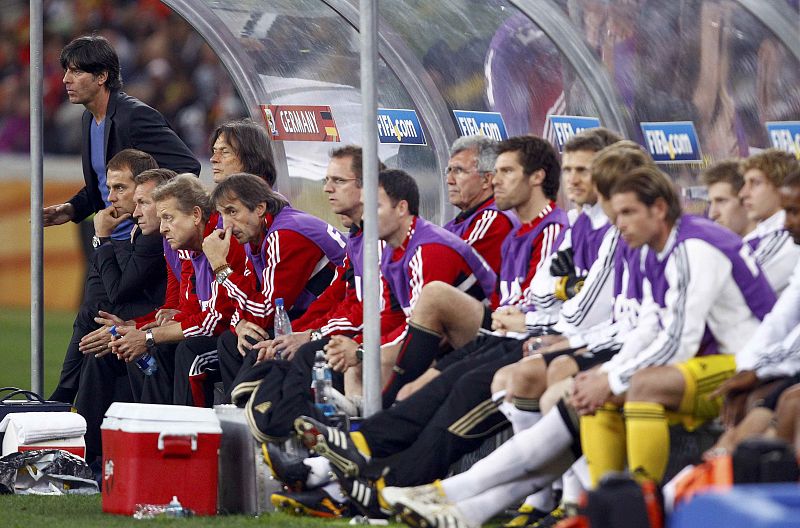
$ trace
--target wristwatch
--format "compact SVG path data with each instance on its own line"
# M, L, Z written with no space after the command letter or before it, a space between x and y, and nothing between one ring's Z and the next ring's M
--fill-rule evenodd
M152 330L148 329L145 333L146 341L146 346L148 350L153 350L156 346Z
M356 350L356 357L359 362L363 362L363 358L364 352L363 347L359 346Z
M218 284L222 285L228 277L232 274L233 270L230 266L226 266L218 272L216 274L216 280Z
M98 248L103 244L107 242L112 238L110 237L99 237L95 234L92 239L92 245L94 249Z
M312 330L310 334L310 341L315 341L319 340L323 338L323 336L322 332L318 329L314 330Z

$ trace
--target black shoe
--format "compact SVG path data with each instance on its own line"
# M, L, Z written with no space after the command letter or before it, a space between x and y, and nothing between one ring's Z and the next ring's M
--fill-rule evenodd
M358 450L351 440L349 434L333 427L326 426L312 418L302 416L294 421L294 427L301 441L306 447L329 460L332 465L348 477L358 476L366 465L368 461Z
M532 506L523 503L517 510L512 513L513 518L502 524L503 528L522 528L533 524L548 515L548 511L542 511Z
M262 452L266 463L269 467L274 477L285 485L288 490L293 492L297 492L305 490L306 482L311 469L302 462L306 458L306 454L292 454L287 452L279 445L270 442L262 443Z
M324 518L336 518L352 515L351 509L347 503L340 503L333 498L321 488L299 492L279 493L271 494L271 502L276 509L290 514L299 515L305 515Z
M342 490L348 497L353 505L365 516L369 518L387 518L392 515L393 511L391 507L382 499L380 492L384 486L383 478L373 481L363 477L349 477L343 474L338 468L334 467L333 469Z
M527 526L530 528L553 528L560 522L565 519L575 516L577 513L577 507L573 504L564 504L562 503L548 514L537 521Z

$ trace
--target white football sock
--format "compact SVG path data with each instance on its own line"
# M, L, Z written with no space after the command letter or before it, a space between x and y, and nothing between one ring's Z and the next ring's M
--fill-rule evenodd
M518 501L527 493L550 486L553 477L546 475L530 476L498 486L484 492L479 495L456 503L456 506L463 516L471 525L480 526L512 504ZM565 470L567 465L562 466Z
M514 429L514 434L520 433L526 429L533 427L538 421L542 419L542 413L535 411L524 411L516 408L513 404L508 404L511 408L506 416Z
M592 486L592 478L589 474L589 465L586 461L586 457L583 456L576 460L570 469L573 475L577 481L577 485L581 486L581 491L590 489ZM580 494L578 494L579 498Z
M549 482L559 477L575 460L570 448L574 439L557 408L548 413L535 425L515 435L508 441L486 457L476 463L467 471L442 481L443 488L448 498L455 503L478 495L485 491L507 483L524 478L532 474L542 475L551 474Z
M535 508L539 511L546 512L551 511L555 506L552 488L551 486L547 486L535 493L529 495L525 498L524 503L526 505Z

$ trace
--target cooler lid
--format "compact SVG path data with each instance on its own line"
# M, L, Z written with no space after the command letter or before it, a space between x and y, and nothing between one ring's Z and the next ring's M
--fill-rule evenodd
M198 432L221 433L220 423L213 409L186 406L145 404L114 402L107 411L102 427L104 429L120 429L125 431L138 432L172 430L176 428Z

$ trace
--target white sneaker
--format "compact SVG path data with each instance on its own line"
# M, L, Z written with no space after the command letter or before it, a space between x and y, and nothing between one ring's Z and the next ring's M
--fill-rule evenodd
M402 509L402 506L412 501L417 504L436 505L444 505L449 503L439 480L431 484L412 487L385 487L381 492L384 501L397 511Z
M478 528L479 525L470 523L463 517L463 515L456 505L452 503L442 504L425 504L411 500L402 506L398 513L401 519L408 525L414 528Z

